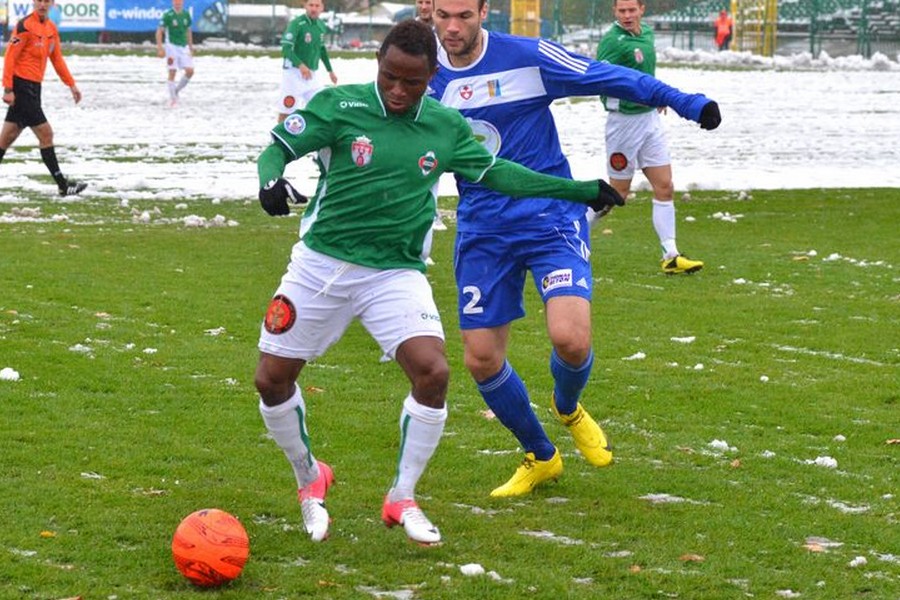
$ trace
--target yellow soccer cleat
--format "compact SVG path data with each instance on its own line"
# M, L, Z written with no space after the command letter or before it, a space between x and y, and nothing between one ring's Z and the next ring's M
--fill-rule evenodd
M551 409L557 417L570 431L574 439L577 448L588 462L594 466L601 467L609 465L612 461L612 454L611 447L605 434L597 423L583 407L579 402L575 411L569 415L563 415L559 413L556 406L555 397L551 397Z
M670 275L675 274L690 274L698 271L702 269L705 264L701 261L690 259L683 255L678 255L669 259L662 259L661 264L662 271L666 274Z
M523 461L510 480L501 486L493 490L489 496L493 497L505 497L518 496L530 493L538 485L549 480L557 480L563 470L562 458L557 448L553 456L547 461L536 460L534 453L527 452Z

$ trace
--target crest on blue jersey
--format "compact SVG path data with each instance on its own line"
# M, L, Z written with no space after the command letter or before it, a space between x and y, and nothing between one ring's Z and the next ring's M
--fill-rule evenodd
M495 156L499 153L502 143L501 135L498 130L494 125L487 121L475 119L467 119L477 141Z

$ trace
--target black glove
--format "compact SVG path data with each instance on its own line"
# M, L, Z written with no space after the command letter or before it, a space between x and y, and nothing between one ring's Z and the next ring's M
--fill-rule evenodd
M717 128L721 122L721 116L718 105L715 101L711 101L703 106L700 116L700 125L702 129L708 130L712 130Z
M268 214L273 216L290 214L290 210L288 204L288 200L295 204L304 204L309 200L304 195L295 190L287 180L283 178L277 178L269 181L259 192L259 199L263 208Z
M611 210L613 206L623 206L626 202L613 187L603 180L598 180L598 193L596 198L588 202L588 206L595 211L598 215L602 216L606 214Z

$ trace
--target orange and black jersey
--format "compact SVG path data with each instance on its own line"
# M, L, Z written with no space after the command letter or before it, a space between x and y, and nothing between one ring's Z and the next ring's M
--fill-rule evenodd
M3 87L10 90L13 86L13 76L37 83L42 82L49 58L60 78L66 86L71 87L76 84L62 56L59 33L54 23L48 18L41 19L36 13L32 12L18 22L7 47L4 61L3 80Z

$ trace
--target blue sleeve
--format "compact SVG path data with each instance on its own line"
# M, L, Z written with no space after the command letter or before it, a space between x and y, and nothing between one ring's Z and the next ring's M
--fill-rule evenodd
M555 99L576 96L609 96L627 100L654 107L670 107L681 117L698 122L702 108L711 100L702 94L687 94L651 76L629 68L596 61L569 52L557 44L546 40L540 40L537 49L542 76L548 96Z

